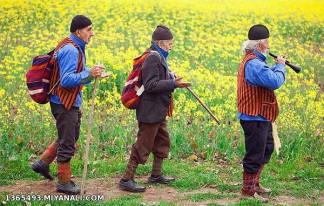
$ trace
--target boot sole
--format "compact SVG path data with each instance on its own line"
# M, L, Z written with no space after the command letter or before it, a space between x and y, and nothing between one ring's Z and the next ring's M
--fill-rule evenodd
M256 190L257 193L266 194L270 194L272 191L269 192L261 191Z
M155 182L151 181L148 181L148 183L153 184L167 184L171 182L173 181L167 182L163 182L153 181Z
M250 199L259 200L264 203L267 203L269 200L266 198L264 198L261 196L263 199L254 197L254 196L246 194L242 194L241 192L241 195L240 200L246 200Z
M271 192L268 193L264 192L258 192L256 191L257 194L263 197L268 198L269 197Z
M173 182L176 180L167 181L167 182L153 181L149 179L148 178L148 183L155 184L170 184L168 183Z
M142 190L137 190L131 189L125 186L121 185L119 185L119 188L124 191L135 192L136 193L145 192L146 189L145 188Z
M77 195L81 193L79 192L72 192L66 191L62 189L56 189L57 192L64 193L70 195Z

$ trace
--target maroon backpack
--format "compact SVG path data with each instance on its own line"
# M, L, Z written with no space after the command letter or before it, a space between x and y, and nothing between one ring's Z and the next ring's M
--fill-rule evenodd
M59 80L53 85L50 91L50 86L51 82L50 81L52 76L55 60L56 62L56 53L53 51L57 51L68 43L61 41L54 50L46 54L40 55L33 58L32 64L26 74L26 81L29 93L32 99L36 102L40 104L45 104L49 102L51 90L55 88L59 82ZM74 46L77 47L76 43Z
M140 56L138 57L133 60L133 68L127 79L122 91L121 98L122 103L126 108L131 109L137 109L140 103L141 99L141 97L140 97L144 90L144 86L142 84L141 70L143 66L144 62L146 58L151 52L156 52L154 51L150 50L145 52Z

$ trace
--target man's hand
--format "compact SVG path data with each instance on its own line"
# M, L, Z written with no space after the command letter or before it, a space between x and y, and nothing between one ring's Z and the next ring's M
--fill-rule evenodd
M102 65L96 65L92 67L90 71L90 75L95 78L97 77L101 77L102 75L102 71L106 68Z
M183 82L180 80L184 77L176 77L175 79L175 83L177 87L181 88L186 87L190 87L191 85L191 83L189 82Z
M275 60L276 64L280 63L285 64L286 60L284 57L278 56L277 57Z

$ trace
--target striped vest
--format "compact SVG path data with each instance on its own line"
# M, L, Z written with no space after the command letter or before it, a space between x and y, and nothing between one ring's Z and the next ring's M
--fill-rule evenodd
M60 100L64 107L68 110L70 110L72 106L74 106L76 102L78 93L82 90L82 86L76 87L64 88L59 81L60 77L59 72L59 66L57 61L55 58L57 57L53 58L53 71L50 86L51 90L52 88L51 95L58 95ZM67 37L67 38L63 39L54 50L54 55L56 56L59 49L63 46L67 44L71 44L76 47L79 51L78 65L76 73L80 73L83 69L83 65L82 54L78 45L71 40L71 39Z
M272 122L274 122L277 117L279 113L279 110L276 98L274 92L267 88L263 87L259 87L252 86L248 84L245 78L245 66L248 61L257 58L252 52L245 55L239 67L237 81L238 81L237 90L237 103L239 112L248 115L255 116L260 115Z

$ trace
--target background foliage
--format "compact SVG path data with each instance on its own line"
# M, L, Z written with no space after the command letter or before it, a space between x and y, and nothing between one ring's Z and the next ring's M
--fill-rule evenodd
M48 105L38 105L30 99L25 82L25 74L31 63L32 57L52 50L61 39L69 35L70 20L77 14L84 14L92 19L95 35L86 49L87 63L88 68L99 62L105 65L108 71L112 73L111 77L100 81L99 88L96 98L96 107L90 151L91 161L99 161L108 158L114 158L120 162L124 161L136 136L137 129L135 113L124 108L120 101L121 89L132 67L132 59L138 56L149 47L152 33L158 24L163 24L169 27L174 35L174 47L168 58L170 68L194 84L192 88L223 123L219 127L208 115L194 98L185 90L177 89L174 94L175 100L174 118L168 120L171 142L170 158L187 158L194 154L200 159L214 160L219 158L232 162L240 161L244 153L244 136L236 116L236 75L241 58L240 47L247 38L247 31L253 24L262 23L269 27L271 52L279 54L287 54L290 61L303 67L302 72L298 75L287 67L286 84L276 91L280 109L280 115L276 122L282 143L281 153L278 157L281 164L290 165L303 174L305 165L316 165L308 169L318 171L323 162L323 119L324 115L323 74L323 43L324 1L318 1L231 1L188 1L184 0L172 1L165 0L161 1L89 1L34 1L2 0L0 4L0 165L0 177L7 177L6 171L14 177L10 172L10 162L20 162L25 165L39 155L46 146L56 138L55 124ZM83 114L81 137L79 141L81 151L76 158L83 158L93 84L84 89ZM272 58L268 57L268 64L274 64Z

